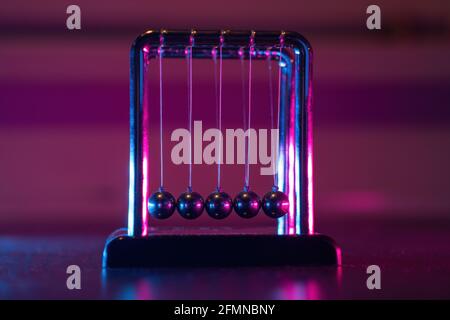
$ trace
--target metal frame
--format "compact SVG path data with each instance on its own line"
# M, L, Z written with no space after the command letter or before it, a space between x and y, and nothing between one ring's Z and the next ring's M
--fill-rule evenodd
M298 33L286 32L253 32L254 44L256 48L256 59L264 59L268 48L272 48L271 53L275 59L281 59L286 66L282 69L283 73L279 128L280 132L278 174L278 187L290 197L290 214L278 220L278 235L309 234L314 233L313 222L312 147L312 116L311 105L312 53L310 44ZM147 236L146 204L147 196L143 186L146 180L144 168L145 148L144 137L146 130L144 99L144 65L146 60L156 57L158 48L163 45L165 58L185 58L185 47L193 45L193 58L212 58L212 48L219 46L222 38L223 59L239 59L238 50L249 43L252 32L208 31L203 32L181 31L155 31L151 30L144 33L136 39L131 49L130 98L130 170L128 235L133 236ZM279 50L280 40L284 49Z
M314 233L313 217L312 116L312 51L308 41L296 32L214 31L158 31L150 30L139 36L133 43L130 54L130 147L128 227L117 231L108 238L103 255L104 267L196 266L237 265L325 264L330 265L340 264L341 255L340 250L331 238ZM144 98L144 66L147 60L156 57L159 47L163 46L165 58L184 58L186 46L192 46L192 58L212 58L212 49L222 44L222 58L227 59L239 59L238 49L249 45L251 39L256 51L256 59L264 59L267 51L286 66L282 70L282 79L280 103L280 136L278 158L278 187L289 196L290 210L288 215L278 219L278 235L153 235L148 233L147 217L146 162L145 137L148 124ZM252 248L252 255L247 255ZM205 250L210 255L204 256Z

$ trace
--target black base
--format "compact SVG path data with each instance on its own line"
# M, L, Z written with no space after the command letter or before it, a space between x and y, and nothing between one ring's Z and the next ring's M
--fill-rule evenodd
M153 235L141 238L137 238L122 234L111 238L107 241L103 255L103 266L111 268L146 267L200 267L223 266L270 266L293 265L340 265L340 250L331 238L321 234L294 236L262 235Z

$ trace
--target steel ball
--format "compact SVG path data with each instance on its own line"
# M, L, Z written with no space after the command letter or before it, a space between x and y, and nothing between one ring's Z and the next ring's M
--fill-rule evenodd
M241 191L235 198L233 204L235 212L242 218L251 218L255 217L258 213L261 207L261 201L259 197L255 192L251 191Z
M202 214L204 207L204 200L200 194L196 192L189 192L189 191L180 195L177 201L177 209L180 215L184 218L189 219L193 219L197 218Z
M262 201L262 206L264 213L268 216L272 218L279 218L283 216L288 213L289 209L289 200L288 196L284 193L280 191L272 191L265 194Z
M207 198L205 202L205 208L209 216L215 219L223 219L230 215L233 208L233 203L232 199L228 194L224 192L217 191L210 194Z
M176 201L172 194L168 192L164 191L159 191L152 194L148 200L148 211L151 216L157 219L166 219L170 217L174 213L176 206Z

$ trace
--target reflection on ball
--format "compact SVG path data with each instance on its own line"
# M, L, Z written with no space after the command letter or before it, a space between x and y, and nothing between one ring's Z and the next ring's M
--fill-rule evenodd
M199 193L195 192L185 192L178 197L177 204L177 209L181 216L187 219L194 219L198 217L202 214L204 207L204 201L202 197Z
M263 198L262 203L263 210L268 217L274 218L278 218L284 216L289 210L289 201L288 196L284 193L280 191L272 191L265 194Z
M205 204L205 208L209 216L216 219L223 219L227 217L231 213L232 209L232 199L227 193L223 192L214 192L207 197Z
M166 219L170 217L174 212L176 205L176 201L172 194L168 192L164 191L159 191L152 194L148 201L148 208L149 214L153 217L157 219Z
M259 197L255 192L251 191L242 191L235 197L233 205L234 205L234 209L239 216L245 218L251 218L255 217L258 213L261 207L261 201Z

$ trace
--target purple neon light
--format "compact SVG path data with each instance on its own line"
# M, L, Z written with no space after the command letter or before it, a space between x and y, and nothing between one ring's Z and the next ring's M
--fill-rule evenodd
M313 183L313 136L312 127L313 123L312 112L312 87L311 83L308 83L308 90L307 107L306 105L308 117L307 115L307 189L308 205L308 222L309 228L308 233L313 235L314 231L314 206Z

